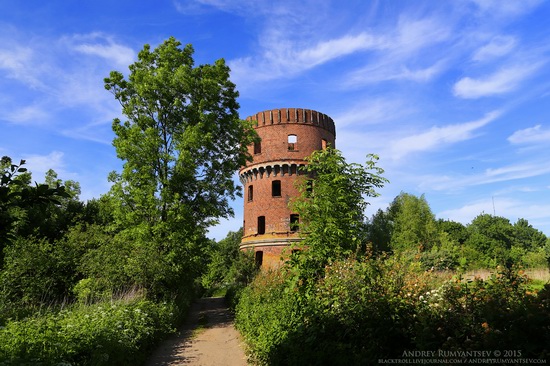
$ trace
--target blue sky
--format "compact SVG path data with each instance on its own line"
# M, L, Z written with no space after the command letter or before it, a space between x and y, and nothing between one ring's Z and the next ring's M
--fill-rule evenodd
M271 1L258 0L60 1L0 1L0 154L27 160L35 181L43 181L44 172L52 167L63 180L72 179L81 183L83 201L108 192L107 173L122 169L112 144L111 119L120 116L120 107L102 85L111 70L126 71L146 42L155 47L170 36L194 46L196 64L211 63L223 57L232 69L231 77L240 93L241 118L263 110L285 107L309 108L328 114L336 121L337 146L351 162L363 162L368 152L377 154L390 182L371 203L367 216L388 205L401 191L425 196L437 217L467 223L482 212L507 217L513 222L522 217L550 236L550 2L533 0L398 1L331 0ZM242 200L234 202L235 218L224 221L210 232L218 240L242 223Z

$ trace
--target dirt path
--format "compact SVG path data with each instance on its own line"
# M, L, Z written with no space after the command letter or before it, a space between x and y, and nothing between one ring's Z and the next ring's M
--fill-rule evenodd
M224 298L204 298L197 301L192 305L186 322L181 330L173 337L162 343L146 364L148 366L204 365L217 366L246 366L247 364L239 334L233 326L233 318L226 305Z

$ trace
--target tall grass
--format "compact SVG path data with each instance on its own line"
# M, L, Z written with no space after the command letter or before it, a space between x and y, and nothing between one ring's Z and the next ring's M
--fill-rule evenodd
M172 331L178 317L179 309L174 303L156 303L145 299L137 293L125 293L121 298L90 305L76 304L59 309L45 310L21 320L8 321L0 330L0 365L41 365L45 366L62 364L67 365L136 365L141 363L159 339Z

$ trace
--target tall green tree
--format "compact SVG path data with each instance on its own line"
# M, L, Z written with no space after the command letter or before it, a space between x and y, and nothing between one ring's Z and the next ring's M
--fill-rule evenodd
M424 196L417 197L411 194L403 192L395 198L389 208L390 216L393 222L393 229L391 241L391 245L392 249L397 250L411 249L424 251L430 249L438 243L438 232L434 215Z
M482 213L472 220L468 228L469 235L468 239L465 243L465 247L471 250L480 253L480 257L478 261L482 265L492 267L505 264L510 261L510 250L514 243L514 226L510 223L509 219L503 217Z
M30 184L31 177L29 172L22 166L26 163L23 159L18 164L14 164L9 156L5 156L0 159L0 269L2 268L3 262L3 252L5 247L11 240L15 239L16 226L23 226L26 215L29 211L35 209L40 209L54 205L58 205L62 199L70 197L64 186L57 184L53 186L35 183L34 186Z
M365 198L378 196L377 189L382 187L388 181L381 176L384 172L382 168L376 166L378 157L374 155L368 155L368 159L365 165L347 162L339 150L330 147L324 150L315 151L311 156L307 158L308 164L302 169L313 180L312 184L307 179L303 180L299 186L301 194L292 204L293 209L301 216L299 226L305 237L301 245L308 258L313 260L314 266L321 266L335 259L347 256L361 249L366 243L365 217L364 213L368 203Z
M58 198L55 204L41 205L34 205L25 210L17 227L16 235L28 237L32 235L38 237L44 237L52 241L59 240L69 229L73 225L82 218L82 213L84 212L86 204L79 200L80 190L80 184L72 180L62 181L54 170L50 169L46 173L43 185L53 189L57 187L63 187L66 195Z
M195 253L195 245L207 242L204 237L206 229L219 219L233 214L228 201L239 194L239 188L232 179L235 172L250 158L246 147L257 138L252 125L238 117L237 90L229 78L229 69L222 58L212 64L194 66L192 45L183 46L172 36L153 51L148 44L139 52L138 60L130 66L130 75L126 78L121 72L113 71L105 81L105 88L110 91L121 105L126 121L113 120L113 129L116 136L113 142L119 158L124 161L122 173L111 173L110 178L114 183L111 193L116 199L115 218L127 239L136 243L132 258L136 262L128 264L140 282L152 284L158 280L151 280L167 270L166 276L160 275L159 281L164 282L183 272L182 266L192 266L187 260Z
M542 232L534 228L526 219L521 218L513 225L514 229L514 241L513 245L518 246L528 251L533 250L544 247L548 239Z
M376 213L368 220L367 225L367 234L368 240L371 244L375 252L386 252L390 251L390 247L391 237L393 230L393 223L387 211L381 210L383 209L378 209Z

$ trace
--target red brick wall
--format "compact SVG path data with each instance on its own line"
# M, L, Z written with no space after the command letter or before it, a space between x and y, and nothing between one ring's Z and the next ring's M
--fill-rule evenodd
M244 215L242 249L254 247L255 251L264 251L264 262L268 267L273 267L275 262L280 262L281 253L288 243L299 239L299 233L292 232L290 226L290 215L293 213L288 206L290 201L299 194L295 186L296 179L301 178L296 172L297 166L306 163L304 159L314 151L322 148L322 139L326 140L330 145L335 146L335 130L334 123L330 117L318 112L305 109L284 108L260 112L246 119L258 122L255 128L261 140L261 153L254 155L254 147L249 145L249 151L255 159L240 170L240 174L244 185ZM272 184L274 180L281 180L281 197L272 197ZM258 235L258 216L265 216L265 234ZM297 139L294 149L289 151L288 135L295 135ZM248 191L249 186L253 186L253 199L249 202ZM275 170L275 166L281 167L288 164L285 171Z

